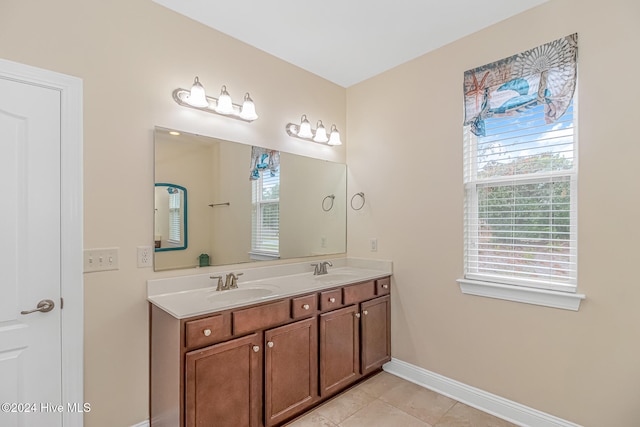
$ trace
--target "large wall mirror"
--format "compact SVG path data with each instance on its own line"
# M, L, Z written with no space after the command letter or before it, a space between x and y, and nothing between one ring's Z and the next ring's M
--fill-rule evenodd
M334 254L346 252L346 165L284 152L157 127L155 131L155 183L169 186L156 186L155 206L175 206L179 200L174 196L174 205L158 200L176 189L184 190L184 196L188 195L188 211L185 198L183 215L172 216L182 221L184 246L167 240L170 230L169 215L161 215L156 211L154 234L157 246L154 258L154 269L160 271L210 265L221 265ZM165 250L172 244L181 250Z

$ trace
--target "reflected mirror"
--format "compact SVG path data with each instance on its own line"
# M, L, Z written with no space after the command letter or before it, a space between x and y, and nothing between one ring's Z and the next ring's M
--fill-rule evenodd
M156 271L211 265L221 265L344 253L346 249L346 165L229 141L180 132L158 127L155 131L155 183L184 189L184 250L162 250L169 247L167 222L156 213L154 234L161 242L154 255L154 267ZM159 198L168 192L167 187L157 186L155 202L158 210ZM187 189L189 197L188 212L186 208Z
M187 190L182 186L176 184L160 183L155 183L155 218L154 223L155 229L154 233L155 249L156 252L164 251L181 250L187 249Z

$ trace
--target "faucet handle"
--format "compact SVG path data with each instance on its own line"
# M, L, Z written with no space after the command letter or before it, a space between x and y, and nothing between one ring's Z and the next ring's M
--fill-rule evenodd
M216 291L220 291L223 290L223 285L222 276L210 276L210 279L217 279L217 286Z
M227 274L225 284L225 288L228 289L235 289L238 287L237 284L237 278L245 273L234 273L232 272Z
M314 275L318 275L321 267L320 268L321 264L319 263L311 263L310 265L314 267Z

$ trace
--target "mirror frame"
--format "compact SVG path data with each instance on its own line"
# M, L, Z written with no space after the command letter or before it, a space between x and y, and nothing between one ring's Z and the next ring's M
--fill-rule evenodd
M178 246L154 248L154 252L161 252L182 250L186 250L188 247L188 212L187 193L187 189L180 185L168 183L155 183L154 188L159 187L173 187L178 189L183 192L183 196L184 206L182 210L183 211L182 222L184 233L183 245Z

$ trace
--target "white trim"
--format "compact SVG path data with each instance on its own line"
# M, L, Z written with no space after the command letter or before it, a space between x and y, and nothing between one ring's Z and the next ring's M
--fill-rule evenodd
M82 152L83 136L83 86L80 78L65 75L50 71L0 59L0 75L15 81L38 85L60 91L61 109L61 295L64 300L64 307L61 312L62 350L62 404L72 403L84 403L83 386L83 303L83 270L82 259L83 237L83 204L82 175L83 156ZM63 423L65 427L83 427L83 413L63 412Z
M145 421L139 423L131 426L132 427L150 427L150 423L149 420L145 420Z
M392 374L456 400L470 406L520 426L527 427L582 427L579 425L568 421L479 389L397 359L392 358L391 362L384 365L384 370Z
M583 294L556 291L544 289L494 283L476 280L464 279L458 279L457 281L463 294L473 295L544 306L554 308L578 311L582 300L587 297Z

